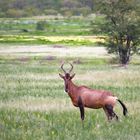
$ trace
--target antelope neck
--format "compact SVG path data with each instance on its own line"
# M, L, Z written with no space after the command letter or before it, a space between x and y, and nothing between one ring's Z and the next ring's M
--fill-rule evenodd
M71 81L69 81L68 86L68 93L71 98L73 98L73 95L74 97L77 92L77 88L79 88Z

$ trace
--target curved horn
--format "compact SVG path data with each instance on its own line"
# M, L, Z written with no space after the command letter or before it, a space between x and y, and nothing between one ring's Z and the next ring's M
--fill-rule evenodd
M66 75L66 72L63 67L64 63L61 65L61 68L64 72Z
M71 73L73 69L73 65L70 63L69 63L71 66L71 70L70 68L69 73Z

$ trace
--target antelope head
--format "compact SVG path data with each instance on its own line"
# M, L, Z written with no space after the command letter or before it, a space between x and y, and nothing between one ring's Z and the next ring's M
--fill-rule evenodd
M62 71L63 69L64 74L65 75L63 75L59 73L59 76L64 80L65 86L65 92L68 92L69 84L69 83L73 78L75 75L76 74L72 74L71 76L71 73L73 69L73 65L70 63L69 63L71 67L71 68L67 73L66 71L63 66L64 66L64 62L61 66Z

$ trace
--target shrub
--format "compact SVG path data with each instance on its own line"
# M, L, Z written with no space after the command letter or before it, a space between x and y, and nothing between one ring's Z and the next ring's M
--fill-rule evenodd
M36 30L45 30L46 22L44 21L38 21L36 25Z

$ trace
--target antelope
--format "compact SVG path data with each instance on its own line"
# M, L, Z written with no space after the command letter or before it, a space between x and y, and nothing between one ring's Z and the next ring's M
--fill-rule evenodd
M111 93L112 92L100 90L95 90L85 86L78 86L73 83L72 80L74 78L75 74L76 73L72 74L71 73L73 69L73 65L70 63L71 68L67 73L66 71L63 66L64 66L64 62L61 66L61 70L62 69L64 73L64 77L63 75L59 73L59 75L64 81L65 88L65 92L67 92L69 96L70 97L72 102L75 107L79 107L80 111L80 116L82 121L83 121L85 117L84 108L85 107L93 109L98 109L103 108L104 111L107 117L108 121L111 121L114 117L117 121L118 120L118 116L117 115L113 110L114 107L117 101L120 103L123 109L123 115L126 116L128 111L124 103Z

